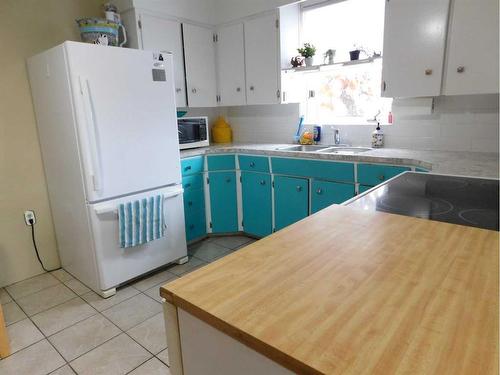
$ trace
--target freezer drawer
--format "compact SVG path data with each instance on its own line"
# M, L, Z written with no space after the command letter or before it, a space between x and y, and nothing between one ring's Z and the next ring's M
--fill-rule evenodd
M148 192L88 206L94 240L97 268L101 290L107 290L152 270L187 256L187 251L184 227L183 190L181 186L177 186ZM154 196L159 194L164 194L164 211L166 227L164 237L136 247L122 249L119 244L118 221L118 210L119 204Z

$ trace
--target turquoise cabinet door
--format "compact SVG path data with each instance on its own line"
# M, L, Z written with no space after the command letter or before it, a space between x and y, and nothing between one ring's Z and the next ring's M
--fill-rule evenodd
M209 175L209 182L212 223L212 229L213 233L223 233L238 232L237 202L236 181L236 172L211 172Z
M267 174L248 172L241 172L242 194L243 218L243 224L244 232L260 237L264 237L272 233L272 195L271 176Z
M304 218L308 215L309 192L307 179L296 178L280 176L276 176L274 180L275 202L275 226L277 231Z
M188 158L184 159L181 159L181 168L182 176L185 176L197 173L199 173L203 172L204 168L204 157L202 156L197 156L195 157Z
M312 180L311 203L311 210L313 214L333 204L340 204L354 197L355 193L355 186L352 184L347 184L330 182L318 180Z

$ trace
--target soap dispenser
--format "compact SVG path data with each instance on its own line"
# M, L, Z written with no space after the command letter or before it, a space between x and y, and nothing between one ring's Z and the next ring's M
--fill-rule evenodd
M377 123L377 127L375 131L373 131L372 136L372 147L375 148L380 148L384 146L384 134L380 127L380 123L378 121Z

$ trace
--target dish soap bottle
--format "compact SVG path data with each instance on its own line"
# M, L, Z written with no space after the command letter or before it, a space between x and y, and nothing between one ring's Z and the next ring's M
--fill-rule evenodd
M375 148L380 148L384 146L384 134L380 127L380 123L378 121L376 130L372 132L372 147Z

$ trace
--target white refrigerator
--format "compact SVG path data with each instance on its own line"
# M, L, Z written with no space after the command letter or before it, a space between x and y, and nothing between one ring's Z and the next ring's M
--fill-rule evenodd
M169 54L72 42L66 42L28 59L28 69L51 207L62 266L71 274L104 297L115 294L117 286L161 266L173 262L183 263L187 260L182 191L172 60ZM120 248L118 228L118 208L120 204L158 195L163 195L163 209L166 228L164 237L136 247Z

